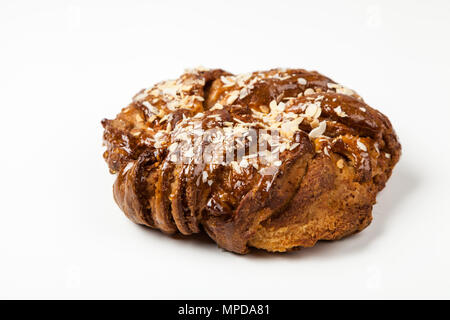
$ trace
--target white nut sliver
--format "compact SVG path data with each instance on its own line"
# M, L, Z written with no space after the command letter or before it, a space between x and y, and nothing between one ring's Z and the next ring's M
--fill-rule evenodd
M326 121L321 121L323 122L320 122L318 127L314 128L309 134L309 137L312 138L317 138L324 134L324 133L326 129Z

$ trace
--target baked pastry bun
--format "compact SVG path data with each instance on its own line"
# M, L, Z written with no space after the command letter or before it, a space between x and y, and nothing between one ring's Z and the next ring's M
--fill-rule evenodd
M366 104L357 93L316 72L311 72L301 69L276 69L239 75L234 75L222 70L199 68L187 71L175 80L163 81L135 95L132 102L113 120L103 119L105 151L104 157L112 173L117 175L113 190L115 200L127 217L136 223L158 229L168 234L179 233L186 235L205 231L221 248L241 254L247 253L250 246L273 252L282 252L301 247L311 247L319 240L335 240L362 230L370 224L377 193L383 188L400 156L401 146L388 118Z

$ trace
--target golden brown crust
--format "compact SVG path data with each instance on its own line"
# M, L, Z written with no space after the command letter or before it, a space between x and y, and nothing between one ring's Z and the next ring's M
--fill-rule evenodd
M335 240L363 229L372 221L371 212L377 194L384 186L400 156L401 148L396 135L387 117L369 106L354 92L317 73L299 69L278 69L235 76L222 70L195 69L187 72L176 80L162 82L136 95L131 103L113 120L102 120L106 149L104 156L112 173L118 173L114 187L114 197L119 206L132 221L158 229L169 234L177 232L187 235L205 230L222 248L239 253L246 253L249 246L275 251L286 251L298 247L312 246L319 240ZM248 151L253 147L250 130L267 140L270 161L240 154L239 150ZM217 149L218 144L228 146L233 144L231 158L227 159L228 149ZM270 136L275 133L280 137L274 142ZM216 160L216 156L223 157L230 161Z

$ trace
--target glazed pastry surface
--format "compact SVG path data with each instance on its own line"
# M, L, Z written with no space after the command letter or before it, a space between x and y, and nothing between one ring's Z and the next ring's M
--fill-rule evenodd
M316 72L299 69L276 69L239 75L234 75L223 70L199 68L187 71L175 80L163 81L135 95L132 102L119 113L114 120L102 120L106 149L104 157L112 173L118 175L112 191L117 203L131 221L172 234L178 232L188 235L205 231L221 248L238 253L245 253L252 247L281 252L296 248L313 246L318 240L335 240L364 229L372 220L372 209L378 192L383 189L401 153L401 146L388 118L378 111L368 106L357 93Z

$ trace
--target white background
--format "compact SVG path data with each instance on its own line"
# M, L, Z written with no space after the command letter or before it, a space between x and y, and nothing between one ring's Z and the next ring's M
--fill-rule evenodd
M450 71L450 1L151 1L1 1L0 5L0 103L1 121L0 298L269 298L450 298L450 187L449 161ZM160 80L177 77L185 68L199 66L223 68L236 73L280 67L300 67L320 72L360 93L369 104L389 116L403 144L403 155L384 191L379 194L372 224L361 233L337 242L320 243L316 247L286 254L268 254L258 251L243 257L223 251L212 242L196 238L183 240L166 236L157 231L138 226L127 220L113 201L111 176L103 159L101 118L114 117L136 92Z

